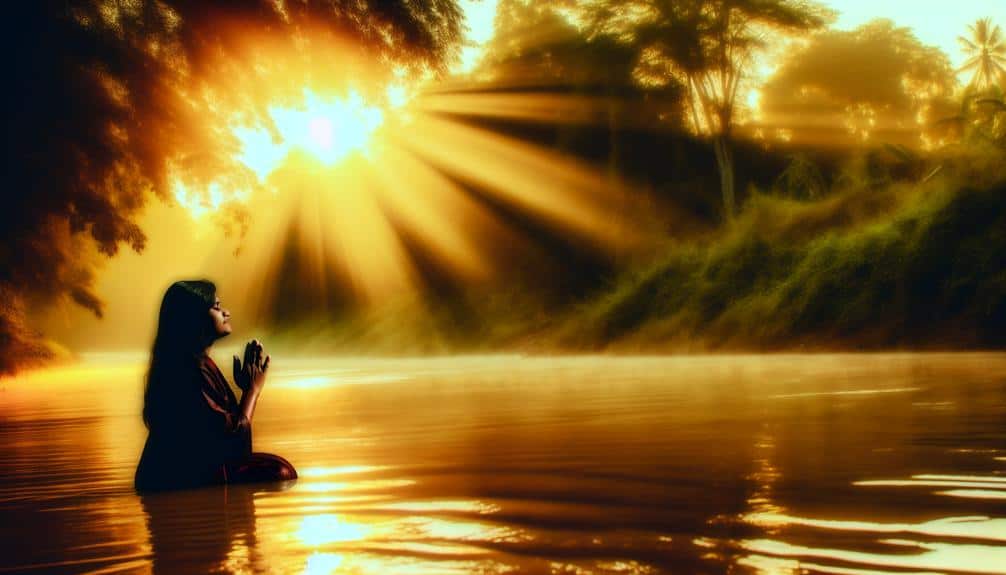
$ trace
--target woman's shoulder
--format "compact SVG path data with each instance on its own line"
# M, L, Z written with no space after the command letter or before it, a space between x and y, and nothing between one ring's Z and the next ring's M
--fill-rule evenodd
M223 379L222 371L208 354L204 354L197 359L197 366L199 371L204 377L208 377L214 379Z
M199 359L198 363L202 389L210 388L221 394L226 394L230 387L224 374L213 360L207 354Z

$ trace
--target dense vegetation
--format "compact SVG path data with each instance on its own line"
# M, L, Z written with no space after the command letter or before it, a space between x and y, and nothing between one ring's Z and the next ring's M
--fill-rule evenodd
M733 348L992 347L1006 344L1006 172L1003 155L969 156L946 161L945 174L923 183L891 182L881 187L858 181L820 200L806 202L773 195L755 195L737 222L710 241L674 243L655 263L630 272L615 282L610 291L584 304L557 332L557 343L577 347L708 349Z
M826 350L898 348L921 349L994 348L1006 345L1006 153L961 148L954 154L944 153L919 182L890 176L891 167L859 156L848 160L824 193L808 200L778 186L753 191L735 221L712 232L667 240L654 256L602 274L572 302L565 298L546 300L540 288L524 282L481 288L435 298L409 297L337 322L320 321L276 333L275 344L304 352L401 353L437 353L515 350L532 352L579 351L657 352L754 351L781 349Z

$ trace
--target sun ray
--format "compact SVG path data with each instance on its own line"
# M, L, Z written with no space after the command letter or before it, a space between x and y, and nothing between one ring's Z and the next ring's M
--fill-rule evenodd
M444 113L470 116L534 122L552 125L575 124L603 124L607 122L606 116L612 106L616 106L621 102L616 98L587 95L567 94L560 92L461 92L436 93L425 96L415 104L417 109L431 114Z
M392 294L406 292L414 285L413 274L409 260L375 196L374 190L375 182L369 165L360 164L356 170L335 170L327 188L319 192L320 213L332 218L324 231L330 252L335 253L347 272L355 292L366 302L372 303L380 301Z
M404 143L438 168L458 174L500 196L503 200L544 218L557 227L570 229L599 240L599 245L617 249L638 241L636 234L623 220L631 193L628 187L595 168L561 154L480 128L426 114L418 115L410 130L400 136Z
M458 185L448 179L405 149L391 147L386 152L385 161L400 170L377 170L381 196L390 215L416 235L427 241L436 253L463 277L473 280L486 279L490 271L470 235L464 233L457 222L465 222L465 226L486 229L495 227L489 214L470 199ZM392 174L409 174L406 179Z

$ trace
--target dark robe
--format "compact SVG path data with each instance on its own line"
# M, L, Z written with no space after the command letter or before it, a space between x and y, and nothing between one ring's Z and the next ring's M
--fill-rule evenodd
M240 405L220 369L207 355L203 355L192 366L182 371L177 386L163 392L160 397L149 399L157 402L148 418L149 434L135 475L135 488L141 491L186 488L221 483L292 479L297 477L293 467L281 457L268 454L253 454L250 421L241 413Z

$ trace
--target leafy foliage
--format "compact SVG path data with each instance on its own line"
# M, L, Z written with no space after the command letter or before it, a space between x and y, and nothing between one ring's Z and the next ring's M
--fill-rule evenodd
M807 203L765 196L756 197L731 229L709 242L672 245L660 261L625 276L608 294L588 303L567 322L558 339L565 345L607 347L618 349L772 349L806 345L816 348L915 346L1000 346L1006 344L1006 185L1001 152L983 159L972 157L947 158L952 176L937 177L924 185L892 184L884 188L852 188L821 200Z
M968 56L968 60L961 66L960 71L974 70L970 85L978 89L984 89L997 85L1006 86L1006 39L1003 35L1000 27L993 24L991 18L983 18L968 27L972 37L959 36L958 40L962 48Z
M861 142L878 140L918 147L923 143L924 129L944 112L955 87L956 80L948 59L939 49L923 45L907 28L897 28L890 20L877 20L850 31L831 30L814 36L804 48L791 53L761 90L761 109L765 125L788 132L792 140L820 147L848 147Z
M608 0L584 0L576 6L593 35L611 37L631 47L636 55L637 77L644 82L678 83L689 94L690 118L694 131L712 135L719 169L725 214L731 218L735 210L734 169L730 139L735 117L737 93L749 74L754 54L765 45L765 35L771 31L778 33L806 31L824 25L830 13L816 4L793 0L689 0L670 2L635 0L627 2Z
M269 0L230 1L176 0L44 0L22 3L16 17L6 18L3 38L12 57L13 114L9 121L5 168L4 209L0 218L0 287L29 305L69 297L100 315L103 306L91 287L96 261L78 259L76 245L85 233L110 257L124 244L140 252L146 239L135 217L152 193L167 199L172 178L202 190L211 182L230 189L254 185L254 176L231 159L238 143L224 126L233 121L270 126L266 109L277 100L302 98L305 85L321 90L357 81L366 84L399 67L417 74L441 69L456 54L463 18L454 0L334 1L277 2ZM12 370L18 344L28 333L5 328L23 324L23 307L4 307L5 320L0 323L0 372Z

